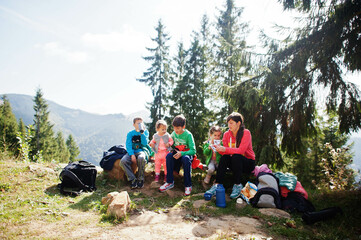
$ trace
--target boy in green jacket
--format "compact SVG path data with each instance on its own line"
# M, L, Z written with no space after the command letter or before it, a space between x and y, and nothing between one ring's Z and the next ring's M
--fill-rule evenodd
M195 144L193 136L191 132L185 129L186 122L186 118L182 115L177 115L174 119L172 124L174 129L171 136L174 141L175 150L166 156L167 176L167 182L159 188L159 192L163 192L174 187L174 178L173 171L179 172L182 165L184 170L184 175L185 195L187 196L191 194L192 187L191 176L191 168L193 157L196 153Z

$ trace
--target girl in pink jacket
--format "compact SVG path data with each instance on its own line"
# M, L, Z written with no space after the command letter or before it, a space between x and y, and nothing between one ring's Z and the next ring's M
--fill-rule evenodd
M149 145L152 147L155 153L155 181L158 183L162 164L163 166L165 178L164 176L165 182L166 180L167 170L166 165L166 155L173 149L169 146L173 145L173 140L170 135L167 131L167 123L163 120L158 120L156 123L156 129L157 133L153 135L153 139L151 141Z

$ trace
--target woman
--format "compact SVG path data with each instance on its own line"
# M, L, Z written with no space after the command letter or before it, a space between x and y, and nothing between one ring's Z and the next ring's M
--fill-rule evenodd
M243 116L239 113L234 112L227 117L227 122L229 130L223 135L223 146L217 146L216 149L222 156L220 160L216 176L216 183L204 194L213 196L216 192L217 184L222 184L228 167L233 173L233 183L234 183L231 195L230 196L232 199L240 196L243 186L241 182L241 178L242 174L250 174L254 170L255 166L255 156L254 152L252 148L252 140L250 131L247 128L246 130L244 125Z

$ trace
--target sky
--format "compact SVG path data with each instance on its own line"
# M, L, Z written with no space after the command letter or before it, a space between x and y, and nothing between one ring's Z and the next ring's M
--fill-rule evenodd
M18 93L34 96L38 88L42 89L45 99L53 101L66 107L99 114L114 114L118 113L129 114L144 110L146 103L152 101L151 89L143 83L136 81L151 65L142 58L149 55L146 47L156 47L150 39L156 37L156 27L160 18L171 39L169 43L171 55L175 55L177 44L181 41L189 47L192 31L199 31L202 15L207 14L211 22L214 23L220 9L224 9L225 0L90 0L0 0L0 94ZM235 0L236 7L245 7L241 20L249 23L251 31L247 41L248 45L258 45L257 37L260 29L274 37L279 37L272 27L275 23L289 26L295 24L292 20L296 13L282 11L282 5L276 0Z
M181 41L189 47L192 31L199 31L202 16L206 13L212 23L218 15L219 9L224 9L225 0L108 0L0 0L0 94L18 93L34 96L38 88L42 89L45 98L67 107L99 114L114 114L118 113L129 114L145 109L146 102L150 102L152 98L150 89L143 83L136 81L151 65L142 58L149 55L146 47L155 47L151 39L157 35L155 29L160 18L172 40L168 42L173 56L177 45ZM242 20L250 23L252 31L248 42L254 45L260 27L270 32L273 22L288 22L284 19L292 14L282 12L282 6L275 0L255 0L253 1L235 1L238 7L244 7Z

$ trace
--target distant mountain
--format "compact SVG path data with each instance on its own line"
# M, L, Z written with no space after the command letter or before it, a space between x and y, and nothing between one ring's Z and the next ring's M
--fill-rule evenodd
M127 132L133 128L132 121L135 116L141 116L145 121L149 121L149 115L146 110L128 115L118 114L114 114L102 115L89 113L81 110L73 109L62 106L54 102L47 100L50 112L49 117L50 122L54 124L54 132L62 131L65 139L71 134L73 135L80 149L80 153L79 157L83 159L98 165L104 152L114 145L125 144ZM34 114L33 105L33 96L17 94L6 94L10 102L13 112L18 120L21 117L25 125L33 124L33 118Z

